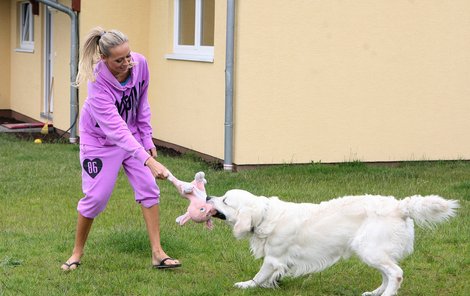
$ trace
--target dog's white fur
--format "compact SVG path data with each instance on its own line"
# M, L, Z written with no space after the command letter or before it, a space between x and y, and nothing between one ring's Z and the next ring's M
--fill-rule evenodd
M257 258L264 258L262 267L252 280L235 283L237 288L264 287L276 287L278 281L284 276L297 276L323 270L332 265L342 258L347 258L353 254L357 255L363 262L381 272L383 281L380 287L373 291L363 293L369 296L375 295L388 296L396 294L403 279L403 271L397 264L399 260L413 252L414 230L413 220L420 226L431 227L454 216L459 205L458 201L444 199L438 196L414 196L399 200L389 196L375 196L371 195L342 197L318 204L284 202L275 197L256 196L246 191L236 189L228 191L223 197L215 197L210 200L215 209L226 216L226 222L233 227L233 233L236 238L241 238L247 235L251 237L250 244L253 255Z

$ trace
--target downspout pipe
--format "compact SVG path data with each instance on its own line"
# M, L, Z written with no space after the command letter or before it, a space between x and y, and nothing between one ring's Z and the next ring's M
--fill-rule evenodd
M233 67L234 61L234 34L235 12L235 0L227 0L227 13L226 36L226 58L225 81L225 119L224 160L224 171L233 171L233 75L234 71Z
M77 139L77 131L76 126L78 114L78 89L73 86L74 82L75 82L78 70L78 57L79 41L78 14L70 8L66 6L56 2L48 0L36 0L36 1L65 13L70 16L71 20L71 31L70 74L70 135L69 140L71 144L76 143Z

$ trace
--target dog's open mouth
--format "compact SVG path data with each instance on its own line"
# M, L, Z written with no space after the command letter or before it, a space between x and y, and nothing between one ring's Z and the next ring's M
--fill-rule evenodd
M226 220L226 216L222 213L218 211L215 209L213 209L212 217L218 218L222 220Z
M218 209L212 208L209 213L213 217L218 218L222 220L226 220L226 216L222 213L217 210ZM210 201L210 199L213 197L207 196L206 201L212 204Z

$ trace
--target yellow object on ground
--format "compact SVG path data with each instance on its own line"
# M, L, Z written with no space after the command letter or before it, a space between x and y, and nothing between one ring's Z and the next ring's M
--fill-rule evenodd
M41 130L41 134L45 135L48 134L49 128L49 124L50 108L52 92L53 91L54 77L51 78L51 83L49 91L48 99L47 104L47 108L46 121L44 125Z
M41 144L42 142L42 140L38 138L39 139L35 139L34 142L36 144Z
M48 134L49 126L48 122L47 120L44 126L43 126L41 130L41 134Z

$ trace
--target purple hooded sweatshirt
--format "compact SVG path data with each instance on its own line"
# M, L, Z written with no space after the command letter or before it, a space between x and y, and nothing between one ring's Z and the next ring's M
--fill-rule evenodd
M128 152L143 164L151 156L145 151L154 147L152 139L152 129L150 125L151 114L147 96L149 81L149 72L145 57L132 51L131 56L135 65L130 69L131 73L129 80L123 87L117 80L101 60L95 68L96 82L88 82L88 96L82 109L79 127L81 144L93 146L118 146Z

